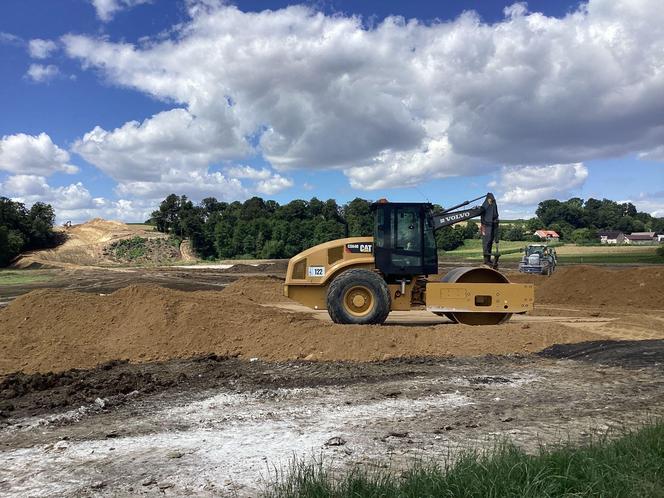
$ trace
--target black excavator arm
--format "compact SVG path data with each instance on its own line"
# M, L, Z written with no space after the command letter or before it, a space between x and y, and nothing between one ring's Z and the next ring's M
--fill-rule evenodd
M435 230L474 218L482 215L485 209L483 205L476 205L467 209L454 211L481 199L485 200L492 194L488 194L459 204L437 213L433 213L433 221Z
M495 198L492 193L487 193L486 195L467 201L451 207L440 212L433 214L433 226L434 230L453 225L457 223L469 220L476 217L483 216L487 207L488 198L494 203L494 211L497 217L497 206L495 206ZM490 221L493 226L490 230L482 230L483 247L491 247L494 241L496 245L496 251L493 255L493 262L490 256L485 255L485 263L497 269L500 256L498 249L498 240L497 233L498 217ZM459 209L481 199L483 199L482 205L476 205L466 209ZM489 242L488 238L492 238Z

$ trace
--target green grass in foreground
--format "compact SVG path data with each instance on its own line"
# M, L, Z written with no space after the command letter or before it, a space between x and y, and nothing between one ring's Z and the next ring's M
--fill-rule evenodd
M476 257L481 257L483 253L482 245L482 241L478 239L468 239L464 241L464 245L452 251L441 251L441 257L447 256L450 257L469 258ZM522 248L529 244L529 242L521 241L500 241L499 247L502 254L519 253Z
M22 270L16 271L4 270L0 270L0 285L15 285L49 281L53 276L43 273L36 273L32 270Z
M485 453L467 452L452 465L419 465L404 473L397 474L386 470L368 471L357 468L342 476L334 476L320 463L311 464L295 463L289 473L278 478L276 483L263 495L270 498L359 497L393 498L402 497L585 497L664 497L664 423L660 422L626 434L614 441L604 437L583 447L564 445L554 449L541 449L538 455L528 455L509 443L500 444L494 450Z

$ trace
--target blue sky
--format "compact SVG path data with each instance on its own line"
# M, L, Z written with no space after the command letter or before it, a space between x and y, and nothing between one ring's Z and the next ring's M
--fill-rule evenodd
M592 1L585 7L571 1L485 2L316 1L304 3L243 1L222 4L209 0L6 0L0 22L0 194L31 203L39 200L54 203L60 219L83 220L93 215L139 221L170 191L187 194L197 200L209 195L230 201L256 195L285 202L295 198L335 198L342 202L357 197L454 203L494 189L502 201L504 216L532 215L539 199L576 196L631 200L641 209L664 217L664 83L660 76L664 38L657 1Z

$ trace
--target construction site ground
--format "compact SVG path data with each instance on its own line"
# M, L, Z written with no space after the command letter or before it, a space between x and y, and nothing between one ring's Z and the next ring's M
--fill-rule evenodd
M280 290L287 263L279 260L227 265L187 265L158 268L101 268L78 266L31 270L44 277L0 288L0 494L14 496L102 496L133 495L254 496L294 459L321 459L339 472L357 463L373 468L403 469L415 463L453 459L465 448L487 448L506 437L530 451L562 441L584 442L607 432L615 433L664 415L664 266L617 268L582 266L561 267L553 277L524 276L507 267L510 280L533 282L536 287L536 311L499 326L473 327L458 325L424 311L392 313L384 326L344 326L332 324L325 312L313 312L284 298Z

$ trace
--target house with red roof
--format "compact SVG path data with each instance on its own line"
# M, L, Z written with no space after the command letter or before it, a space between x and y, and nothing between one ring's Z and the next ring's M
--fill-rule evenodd
M539 237L541 240L545 240L555 242L559 241L560 237L559 235L556 231L550 230L537 230L536 232L535 230L535 235Z

